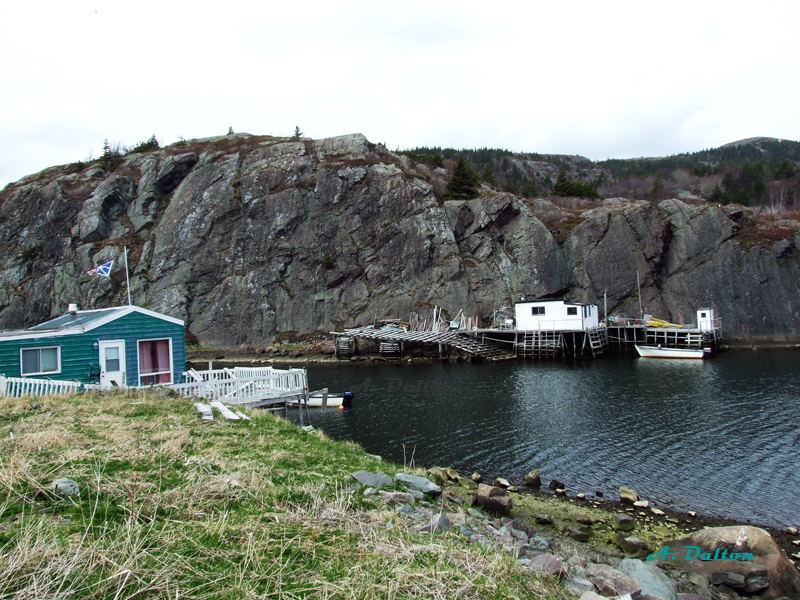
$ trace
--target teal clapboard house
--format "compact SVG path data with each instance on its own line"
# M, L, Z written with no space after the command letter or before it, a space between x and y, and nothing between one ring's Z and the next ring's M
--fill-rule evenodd
M55 380L75 380L85 383L97 383L109 387L138 386L179 383L185 368L184 321L135 306L79 311L72 303L67 314L24 330L0 332L0 374L9 377L49 378Z

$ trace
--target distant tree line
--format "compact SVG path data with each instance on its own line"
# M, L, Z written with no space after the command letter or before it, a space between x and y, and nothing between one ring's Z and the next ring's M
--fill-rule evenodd
M708 201L724 204L756 205L764 202L769 182L790 179L797 174L797 168L789 159L785 159L776 165L771 166L759 161L751 163L746 161L738 168L733 168L726 170L721 182L717 184L709 196Z
M508 150L492 148L460 149L433 147L418 147L413 149L397 151L415 161L434 167L444 167L444 160L463 160L478 177L478 183L482 181L495 188L520 196L532 198L548 190L552 185L552 180L547 176L537 183L532 177L517 166L511 159L516 158L524 160L553 162L548 157L534 153L528 154L515 154Z
M800 142L785 140L761 140L755 145L751 143L704 150L698 152L679 154L667 157L630 159L613 159L596 162L598 166L608 170L616 178L653 176L661 172L685 169L700 177L723 173L727 167L740 166L746 162L767 161L771 164L778 165L786 161L800 162Z

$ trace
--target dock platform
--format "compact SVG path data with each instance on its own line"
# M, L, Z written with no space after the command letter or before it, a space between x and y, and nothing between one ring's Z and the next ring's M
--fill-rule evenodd
M395 327L370 326L347 329L343 332L332 332L337 357L349 357L356 353L359 339L377 341L384 356L403 357L406 344L413 343L439 346L440 352L445 347L451 347L488 361L507 360L513 358L560 358L599 357L610 352L632 352L635 344L674 348L709 348L716 352L722 343L722 330L718 323L709 328L652 326L639 319L617 319L586 330L558 330L554 329L522 330L505 328L435 331L413 331Z
M488 361L497 361L518 358L537 358L571 356L601 356L608 348L607 333L603 327L582 331L487 329L435 331L410 331L393 327L368 326L359 328L347 329L343 332L331 332L334 337L334 345L338 357L343 348L350 347L350 352L341 356L351 356L355 351L358 339L366 339L379 342L382 347L389 344L399 344L399 357L403 356L406 343L418 343L443 347L448 346Z

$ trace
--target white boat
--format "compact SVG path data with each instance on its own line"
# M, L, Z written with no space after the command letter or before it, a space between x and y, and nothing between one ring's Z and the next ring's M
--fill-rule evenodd
M634 345L641 358L666 358L689 359L702 359L710 349L667 348L660 346L646 346Z
M327 403L327 407L338 407L343 405L343 394L328 394ZM322 394L310 394L308 402L308 407L312 408L315 407L322 407ZM292 400L287 402L287 407L297 407L298 405L297 401Z

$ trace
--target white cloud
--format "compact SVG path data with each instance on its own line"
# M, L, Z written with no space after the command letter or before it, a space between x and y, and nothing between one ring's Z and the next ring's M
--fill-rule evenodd
M794 25L800 16L800 5L794 1L674 3L656 6L635 2L505 2L494 6L476 2L370 2L362 1L286 3L120 2L79 0L75 2L21 3L0 8L0 78L0 185L51 165L74 161L100 151L104 138L132 145L154 134L165 142L224 133L228 127L257 134L290 135L297 124L312 138L359 132L392 148L431 145L462 147L502 147L517 151L581 154L592 158L650 156L697 150L760 134L800 140L800 122L793 116L800 86L794 74Z

